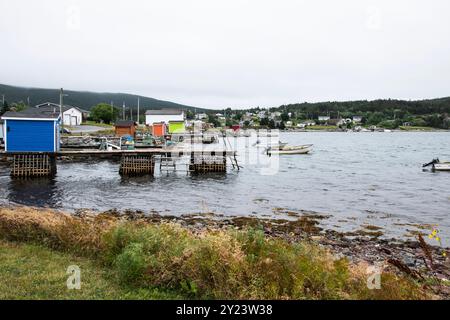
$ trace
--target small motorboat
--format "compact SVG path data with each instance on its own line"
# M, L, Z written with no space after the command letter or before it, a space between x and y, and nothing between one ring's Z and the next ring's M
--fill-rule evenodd
M287 143L279 141L271 144L265 145L263 145L259 139L251 146L264 147L267 149L275 149L284 147L288 144Z
M422 165L423 168L431 166L433 171L450 171L450 162L442 162L437 158L438 159L434 159L430 162Z
M310 145L292 146L285 146L278 148L269 148L267 149L267 153L268 155L285 154L287 155L292 154L308 154L312 149L313 144L308 144Z
M288 143L279 141L268 145L267 148L270 149L281 149L287 146Z

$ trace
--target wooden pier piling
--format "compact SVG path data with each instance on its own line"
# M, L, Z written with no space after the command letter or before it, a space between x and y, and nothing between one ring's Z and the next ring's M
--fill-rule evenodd
M122 175L128 175L132 176L141 175L148 175L146 174L154 175L154 168L155 164L153 155L123 155L121 158L119 173Z
M227 170L227 163L226 156L218 155L198 155L191 160L190 171L194 173L225 173Z
M25 154L14 154L11 172L11 176L17 178L38 177L51 176L55 175L57 170L56 163L56 158L55 154L45 153L27 153Z

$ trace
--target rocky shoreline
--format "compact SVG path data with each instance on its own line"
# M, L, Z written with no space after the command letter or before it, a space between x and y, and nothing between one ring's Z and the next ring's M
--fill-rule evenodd
M354 264L361 264L374 265L383 270L387 269L394 272L406 274L419 281L431 282L430 286L435 293L444 298L450 298L450 263L448 256L449 248L443 248L427 244L418 237L414 240L382 239L377 232L368 232L364 234L344 233L333 230L326 230L320 227L320 220L328 218L326 216L310 213L306 213L296 217L292 220L282 219L264 219L253 217L231 217L209 213L193 214L177 216L169 215L162 215L156 212L149 214L139 211L126 210L122 211L116 210L111 210L100 213L96 213L88 210L77 210L74 215L81 217L88 217L93 214L110 215L126 220L139 221L145 221L154 223L165 222L175 222L194 232L201 232L205 230L217 230L229 228L240 229L250 227L263 229L266 236L280 238L293 243L300 241L310 241L328 249L337 257L345 257Z

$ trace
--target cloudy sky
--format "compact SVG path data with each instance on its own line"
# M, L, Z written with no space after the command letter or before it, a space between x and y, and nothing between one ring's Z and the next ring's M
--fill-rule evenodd
M340 0L276 0L130 0L126 1L94 0L0 0L0 83L36 87L62 87L75 90L101 91L134 93L201 107L223 108L228 107L239 108L255 106L264 107L306 101L394 98L415 99L450 96L450 0Z

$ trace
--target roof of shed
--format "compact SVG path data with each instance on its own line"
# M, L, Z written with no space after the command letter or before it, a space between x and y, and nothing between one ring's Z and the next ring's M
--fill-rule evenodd
M3 114L1 118L28 118L47 119L45 118L54 119L58 119L60 115L59 109L59 105L58 107L50 106L45 106L38 108L32 107L34 108L28 108L22 111L18 112L9 111Z
M120 120L115 123L115 127L131 127L136 125L137 124L133 121L129 120Z
M46 107L55 107L59 109L60 105L56 103L49 102L45 102L47 103L44 103L37 105L34 107L32 108L36 108L40 109ZM69 105L63 105L62 111L65 112L73 108L78 110L83 113L83 112L87 112L80 109L80 108Z
M148 115L179 115L183 113L183 111L182 110L172 109L161 109L159 110L147 110L145 114Z

